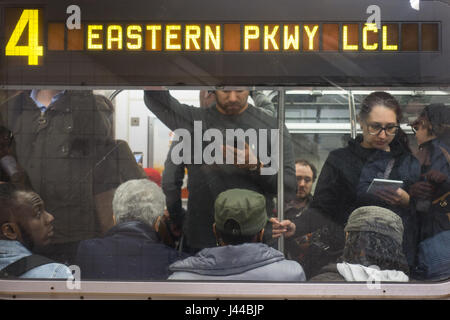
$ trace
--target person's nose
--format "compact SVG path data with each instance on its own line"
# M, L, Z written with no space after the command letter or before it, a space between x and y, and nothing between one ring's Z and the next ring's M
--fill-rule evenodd
M46 218L46 223L49 224L53 222L54 218L54 216L48 212L46 211L45 210Z
M382 129L381 132L379 132L378 136L381 138L386 138L387 137L386 133L384 129Z
M229 93L228 100L231 101L237 101L237 95L236 91L230 91Z

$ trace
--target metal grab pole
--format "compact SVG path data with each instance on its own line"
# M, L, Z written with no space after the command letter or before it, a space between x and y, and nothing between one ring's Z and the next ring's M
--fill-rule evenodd
M356 110L355 105L354 96L351 90L349 91L348 91L349 111L350 116L351 128L351 138L355 139L357 134L357 123Z
M278 167L277 192L277 204L278 220L281 221L284 219L284 162L284 151L283 147L284 135L284 128L285 114L284 109L285 93L285 89L279 89L278 94L279 94L278 115L278 121L279 137L278 141L279 145L279 152L278 159L279 163ZM278 239L278 250L284 253L284 235Z

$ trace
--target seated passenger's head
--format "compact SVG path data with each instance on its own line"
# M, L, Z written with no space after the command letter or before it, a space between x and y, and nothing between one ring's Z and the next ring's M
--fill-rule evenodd
M346 233L346 240L343 255L341 259L345 262L353 264L360 264L366 266L376 265L382 270L397 270L402 271L408 274L409 270L402 246L403 236L403 226L401 218L392 211L385 208L373 206L367 206L358 208L352 212L344 229Z
M437 104L431 104L425 107L422 111L419 116L411 125L415 134L416 139L418 144L420 145L424 143L437 137L442 138L449 139L450 131L450 108L441 103Z
M373 92L364 99L361 104L361 109L359 115L359 120L363 135L363 141L361 145L366 148L373 148L383 150L387 150L389 145L393 140L399 130L399 125L402 117L402 113L400 105L396 99L391 94L384 92Z
M296 175L297 183L297 198L304 199L308 197L311 193L313 184L316 178L317 174L317 169L313 164L306 160L302 159L295 160Z
M11 183L2 183L0 186L0 226L1 230L0 235L0 240L14 240L20 242L30 250L36 247L41 247L49 244L53 233L53 229L52 222L55 218L44 209L44 203L38 194L30 191L24 191L16 189Z
M161 189L153 182L147 179L138 179L134 180L130 180L120 185L115 192L112 205L115 221L117 224L131 221L140 221L153 227L158 217L162 215L164 211L165 201L165 197Z
M213 226L213 230L220 245L234 245L253 242L262 242L262 238L264 233L264 228L268 220L266 209L266 202L264 196L254 191L243 189L231 189L221 193L216 199L215 204L215 222Z

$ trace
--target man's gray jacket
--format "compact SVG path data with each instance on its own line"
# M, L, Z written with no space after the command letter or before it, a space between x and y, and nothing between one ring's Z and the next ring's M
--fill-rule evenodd
M239 245L232 245L217 247L203 249L194 256L175 262L169 266L169 271L174 272L169 278L169 280L233 280L266 281L283 281L298 282L306 280L304 271L300 264L294 261L286 260L284 256L281 252L262 243L246 243Z

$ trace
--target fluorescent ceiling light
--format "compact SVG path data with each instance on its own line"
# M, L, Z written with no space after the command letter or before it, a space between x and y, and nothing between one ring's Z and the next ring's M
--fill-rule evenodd
M420 10L420 0L410 0L410 4L412 8L418 11Z

